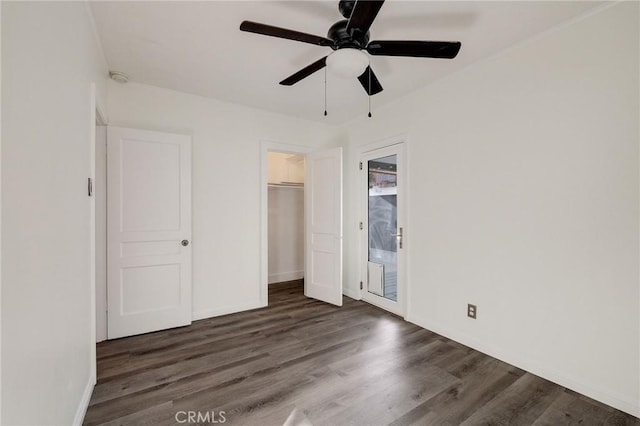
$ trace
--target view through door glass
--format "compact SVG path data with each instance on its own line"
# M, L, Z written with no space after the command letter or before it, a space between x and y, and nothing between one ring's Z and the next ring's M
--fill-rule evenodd
M397 301L397 155L392 155L368 161L368 278L368 291L393 301Z

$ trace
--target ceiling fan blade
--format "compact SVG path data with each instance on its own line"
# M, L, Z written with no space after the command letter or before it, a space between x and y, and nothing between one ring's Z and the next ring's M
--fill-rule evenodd
M321 46L333 46L333 41L327 38L305 33L254 22L250 21L243 21L240 26L241 31L249 32L297 41L308 43Z
M352 33L355 30L361 31L363 34L367 32L372 24L384 2L384 0L358 0L354 6L346 28L348 32Z
M461 47L461 42L423 41L371 41L366 48L367 52L372 55L399 56L416 57L435 58L452 59L456 57Z
M358 78L358 79L367 93L371 96L376 94L382 91L383 89L379 81L371 68L368 66L362 74Z
M324 57L319 60L311 64L290 76L279 83L282 85L290 86L307 77L317 71L325 67L326 65L326 58L328 57Z

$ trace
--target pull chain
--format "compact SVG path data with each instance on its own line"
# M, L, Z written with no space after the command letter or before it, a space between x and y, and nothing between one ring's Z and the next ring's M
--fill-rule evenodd
M369 110L368 113L368 117L371 118L372 117L371 110L371 68L369 64L368 70L369 74L369 78L368 85L369 86L368 93L368 106Z
M324 116L327 116L327 71L325 66L324 73Z

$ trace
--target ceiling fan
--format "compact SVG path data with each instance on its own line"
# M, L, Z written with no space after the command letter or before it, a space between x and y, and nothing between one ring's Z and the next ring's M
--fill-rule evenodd
M330 27L327 37L323 37L292 30L249 21L242 21L239 30L328 47L334 50L331 54L318 60L281 81L281 85L291 86L326 66L344 77L357 77L368 95L374 95L384 90L369 64L369 59L364 51L371 55L416 57L454 59L461 48L461 42L431 41L401 41L397 40L385 41L370 41L369 30L385 0L340 0L338 4L339 11L346 19L338 21Z

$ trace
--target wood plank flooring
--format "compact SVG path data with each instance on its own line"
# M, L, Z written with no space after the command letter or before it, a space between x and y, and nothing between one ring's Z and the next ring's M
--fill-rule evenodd
M85 425L155 425L196 424L188 421L189 411L198 424L222 424L237 425L535 425L640 425L640 420L407 322L365 303L345 298L343 308L304 298L300 281L269 286L269 308L193 322L192 326L100 343L98 347L98 380L85 419Z

